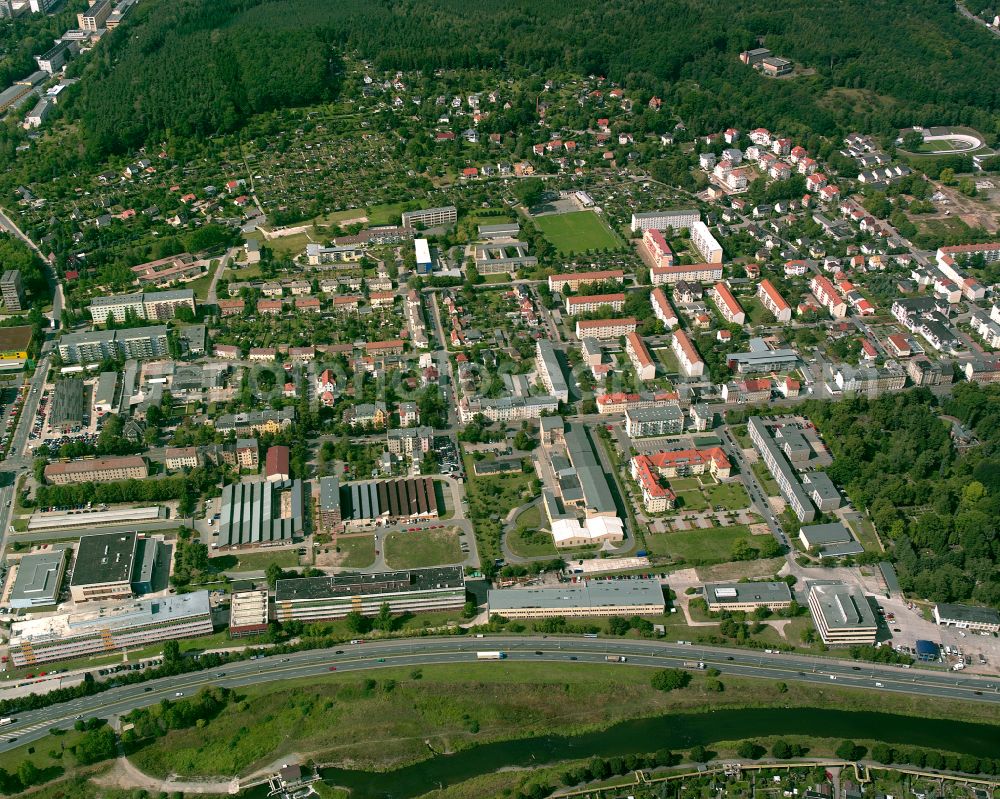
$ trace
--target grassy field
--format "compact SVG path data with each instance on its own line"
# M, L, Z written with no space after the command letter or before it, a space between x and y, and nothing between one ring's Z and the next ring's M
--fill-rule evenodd
M218 264L218 260L213 260L207 273L201 277L184 284L184 287L193 290L197 300L204 301L207 299L209 289Z
M534 224L559 252L570 254L583 252L590 250L619 249L621 244L600 217L592 211L580 211L568 213L548 215L534 218Z
M460 562L465 559L459 545L459 537L456 529L445 529L414 532L393 532L386 537L384 545L386 561L390 568L401 569L426 567L451 564Z
M859 542L864 548L866 552L879 552L883 551L879 544L877 535L871 522L867 519L862 519L860 524L853 522L849 525L851 529L857 537Z
M538 531L536 527L519 527L506 535L507 544L515 554L525 557L541 556L543 555L555 557L558 553L550 534Z
M740 296L739 301L746 314L747 323L754 327L765 323L774 323L775 319L773 315L764 307L760 300L756 297Z
M687 511L699 511L707 508L708 504L704 496L700 490L696 489L681 491L674 489L678 499L677 506L678 510Z
M768 471L766 466L762 461L758 461L752 465L752 470L768 496L780 496L780 489L775 481Z
M299 567L299 559L295 549L282 549L272 551L250 552L219 556L209 559L210 565L220 570L233 571L253 571L264 570L273 563L285 568Z
M706 487L705 492L709 503L712 507L720 506L727 510L737 510L749 507L749 498L745 488L742 483L734 483L718 484Z
M370 566L375 560L375 554L374 535L351 537L338 537L337 546L344 555L340 565L349 568L364 568Z
M646 534L647 549L654 555L668 556L701 563L721 563L730 560L730 552L735 541L750 538L749 529L741 524L731 527L702 529L669 533Z
M373 673L374 684L364 682L368 675L335 674L272 686L248 687L240 702L232 704L203 727L173 732L130 757L134 764L150 775L164 776L173 771L182 777L240 774L292 752L353 768L385 769L427 758L429 749L452 752L489 741L531 736L549 732L574 733L601 728L627 718L715 708L777 705L879 710L921 716L955 717L970 713L968 704L953 701L855 691L827 685L818 693L813 686L791 682L782 694L774 681L723 677L727 691L715 695L704 690L705 676L696 674L691 688L664 694L649 687L650 669L615 664L503 663L426 666L417 670L393 668ZM982 707L977 722L1000 722L1000 708Z
M272 250L277 258L288 258L292 259L304 253L307 244L314 240L307 232L275 238L262 243Z
M664 372L668 374L679 374L680 370L676 356L670 347L653 349L653 354L662 364Z

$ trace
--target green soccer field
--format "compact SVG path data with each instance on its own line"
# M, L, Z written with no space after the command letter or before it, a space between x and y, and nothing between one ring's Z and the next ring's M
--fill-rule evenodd
M558 251L570 254L584 252L588 250L619 249L621 245L602 219L593 210L543 216L534 218L533 222Z

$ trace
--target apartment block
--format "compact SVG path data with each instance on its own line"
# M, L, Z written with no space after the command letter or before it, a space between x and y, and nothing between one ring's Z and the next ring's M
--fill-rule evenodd
M0 295L2 295L3 301L6 308L9 312L19 312L25 309L25 296L22 283L20 270L5 270L0 278Z
M708 264L721 264L723 257L723 249L705 223L698 221L691 225L689 231L692 244Z
M656 365L643 340L636 332L628 332L625 338L625 351L639 379L643 381L653 380L656 375Z
M576 322L576 336L581 339L588 337L598 339L610 339L619 338L637 329L637 320L633 317L623 317L619 318L592 320L581 320Z
M44 471L46 482L57 485L86 482L106 482L131 479L146 479L148 475L148 466L141 456L118 456L112 457L53 463L46 465Z
M625 302L625 293L620 293L587 296L567 295L565 302L565 308L567 315L572 316L588 313L593 313L609 307L613 312L619 312L623 310Z
M745 322L745 312L726 284L720 281L715 284L709 292L711 297L713 298L722 316L728 323L742 326Z
M800 521L811 521L815 519L816 513L811 501L785 454L779 447L762 418L755 416L748 420L748 432L754 446L768 470L777 483L783 497L793 510Z
M817 300L830 314L834 318L845 318L847 314L847 304L840 296L832 282L824 276L818 274L810 281L810 289Z
M787 302L768 279L764 279L759 283L756 296L760 299L763 306L780 322L790 322L791 318L791 308Z
M679 320L665 292L662 288L657 287L652 290L650 294L650 298L654 313L657 319L663 323L667 330L671 330L679 325Z
M402 228L413 228L419 225L426 228L453 224L457 222L457 209L453 206L440 207L403 212L401 216Z
M673 334L671 347L676 356L682 372L686 377L699 377L703 375L705 366L692 341L685 331L678 329Z
M653 260L653 265L657 267L666 267L674 265L675 257L673 252L662 233L656 229L650 228L643 233L643 241L649 254Z
M637 408L628 407L625 411L626 434L632 438L669 435L682 433L684 425L684 415L677 403Z
M652 229L663 231L668 230L676 231L686 228L690 229L701 218L698 209L683 209L681 210L667 210L633 214L631 221L631 228L632 232L646 231Z
M581 286L599 283L622 283L624 278L624 270L604 270L587 272L567 273L548 276L549 289L554 292L561 291L567 286L574 291L578 291Z
M136 319L165 321L175 317L177 308L188 307L192 312L196 310L196 303L193 290L189 289L180 290L97 297L92 300L89 308L94 324L106 324L109 318L118 323L123 323L129 315L133 315ZM242 311L242 300L239 307Z
M551 341L547 339L539 339L536 344L536 367L539 378L549 394L564 403L569 401L569 389L554 347Z
M651 269L650 274L651 283L655 286L676 284L682 281L699 283L714 282L721 280L723 275L723 270L721 264L702 263L689 265L677 265L666 267L655 267Z

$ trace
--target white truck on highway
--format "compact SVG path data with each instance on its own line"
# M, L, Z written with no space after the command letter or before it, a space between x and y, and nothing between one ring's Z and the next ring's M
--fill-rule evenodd
M614 662L623 663L627 662L627 657L623 656L615 655L607 655L605 659L609 662Z
M684 667L702 670L706 669L706 664L702 661L685 661L683 664Z
M11 717L0 718L0 726L4 726L14 723L15 719Z
M501 651L479 651L477 654L477 660L501 660L506 658L506 654Z

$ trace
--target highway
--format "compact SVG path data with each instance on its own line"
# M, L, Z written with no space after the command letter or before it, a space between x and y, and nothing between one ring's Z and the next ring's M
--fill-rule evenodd
M0 752L43 738L51 728L71 728L77 718L97 716L106 718L127 713L133 709L191 695L206 686L242 687L325 675L335 666L337 672L359 672L382 668L454 663L477 663L470 671L503 667L503 662L477 662L477 650L504 651L509 661L598 663L608 668L628 667L604 660L608 654L628 657L627 665L658 668L682 667L685 662L700 661L726 675L763 678L933 697L1000 703L1000 682L995 678L974 678L946 672L866 664L830 659L649 641L553 636L512 637L488 636L481 639L453 637L410 639L342 645L338 648L269 656L225 665L218 669L166 677L140 684L115 688L100 694L37 710L10 714L16 721L0 730Z

